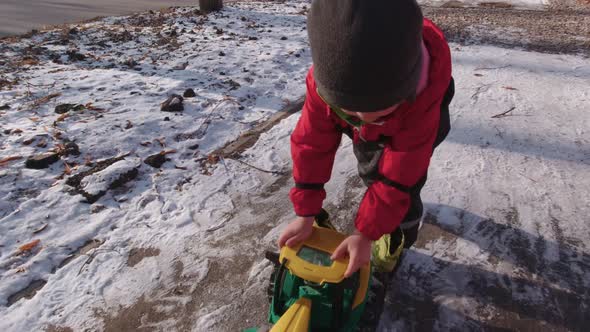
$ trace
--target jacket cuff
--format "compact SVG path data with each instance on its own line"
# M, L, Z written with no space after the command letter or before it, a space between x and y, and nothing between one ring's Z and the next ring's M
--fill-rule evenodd
M367 222L360 220L357 215L357 218L355 222L355 226L358 231L370 240L375 241L382 237L383 235L379 230L373 227L371 227L375 224L371 222Z
M321 212L323 201L326 197L326 193L324 189L319 190L315 190L301 189L295 187L291 189L289 196L293 204L294 209L296 216L316 216Z

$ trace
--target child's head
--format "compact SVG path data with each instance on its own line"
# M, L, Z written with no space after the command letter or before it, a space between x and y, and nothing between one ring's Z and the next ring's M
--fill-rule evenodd
M319 93L328 103L351 112L391 112L394 106L403 101L415 98L422 65L422 13L415 0L313 0L308 19L308 31L314 65L314 75Z

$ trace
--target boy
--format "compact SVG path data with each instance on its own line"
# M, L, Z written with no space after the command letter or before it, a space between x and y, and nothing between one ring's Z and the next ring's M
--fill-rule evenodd
M284 229L278 241L279 246L293 246L310 236L314 220L322 210L322 203L326 195L323 186L330 178L335 155L343 133L351 138L360 176L367 187L355 220L356 231L341 243L331 259L337 259L348 255L350 259L345 277L349 276L371 260L372 245L374 241L373 264L384 273L394 271L403 248L409 248L416 240L423 213L420 192L426 181L429 162L435 147L443 141L450 129L448 106L454 94L454 85L451 75L451 59L449 47L441 31L431 22L423 17L416 0L313 0L307 23L313 63L306 80L307 94L301 117L291 137L291 146L295 187L289 192L297 218Z

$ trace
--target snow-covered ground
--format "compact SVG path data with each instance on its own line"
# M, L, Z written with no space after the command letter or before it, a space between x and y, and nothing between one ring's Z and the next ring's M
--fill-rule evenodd
M211 153L272 116L304 93L304 76L311 60L305 34L305 2L235 4L212 16L196 16L192 8L120 18L110 18L69 29L41 33L25 40L1 42L0 82L0 129L0 331L64 330L155 330L232 331L264 323L267 314L265 284L270 271L262 252L273 247L280 228L293 217L287 195L290 185L289 135L299 116L290 116L261 136L255 145L237 157L218 160ZM590 112L590 63L587 58L563 55L548 55L484 46L452 46L457 93L452 106L452 133L436 152L423 196L429 213L416 249L409 252L396 278L380 326L381 331L482 330L492 327L514 330L581 330L588 325L590 306L590 219ZM339 152L326 204L341 229L348 230L363 191L347 138ZM25 158L56 148L61 160L42 170L25 168ZM191 87L197 96L185 99L183 112L163 113L159 106L171 93L180 94ZM161 152L164 163L155 169L142 161ZM66 103L86 105L56 115L55 106ZM91 205L80 191L90 194L107 192ZM75 141L81 155L63 153ZM78 181L70 180L96 166L95 171ZM123 177L126 182L113 189L110 183ZM99 161L116 157L110 165ZM243 163L271 172L264 173Z

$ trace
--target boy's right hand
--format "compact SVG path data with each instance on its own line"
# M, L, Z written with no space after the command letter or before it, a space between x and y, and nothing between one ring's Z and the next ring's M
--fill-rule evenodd
M282 232L278 240L279 249L286 245L291 248L301 242L305 240L311 236L313 228L314 217L296 217L296 219L289 224Z

